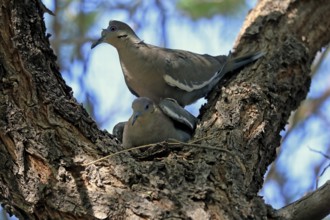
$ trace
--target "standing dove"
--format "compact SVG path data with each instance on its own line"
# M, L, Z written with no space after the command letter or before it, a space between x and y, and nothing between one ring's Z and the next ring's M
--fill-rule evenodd
M109 43L117 49L126 84L131 92L138 97L147 97L157 103L166 98L171 98L176 100L183 107L194 102L208 94L211 90L223 77L227 73L235 70L260 58L264 54L261 52L251 53L242 57L232 58L229 56L212 56L205 54L203 55L187 51L163 48L151 45L143 42L127 24L115 20L111 20L108 27L102 31L101 38L92 44L92 49L102 42Z

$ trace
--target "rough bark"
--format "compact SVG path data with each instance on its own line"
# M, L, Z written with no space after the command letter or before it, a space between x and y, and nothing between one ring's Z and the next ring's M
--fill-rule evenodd
M206 137L200 144L221 149L215 150L184 145L174 149L163 143L145 152L124 153L88 166L83 165L122 148L107 131L100 131L81 105L73 98L71 90L62 79L56 63L56 57L50 47L43 19L43 8L38 1L0 0L0 8L0 124L0 200L6 210L23 219L189 219L267 219L278 218L257 194L263 183L263 177L267 167L276 157L275 150L280 144L279 131L283 129L290 114L306 96L310 83L309 71L311 63L317 51L330 41L330 2L309 0L261 0L249 14L236 45L237 54L259 50L267 52L264 58L236 73L209 95L209 102L202 108L201 121L196 131L195 139Z

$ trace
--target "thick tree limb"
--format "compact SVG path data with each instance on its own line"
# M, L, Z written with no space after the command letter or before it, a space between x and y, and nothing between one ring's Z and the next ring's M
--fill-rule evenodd
M326 183L314 192L308 194L295 202L276 211L275 215L281 218L293 220L299 220L318 219L322 219L327 216L330 212L329 200L330 198L330 181L327 181Z
M257 194L263 183L263 177L269 164L275 159L275 150L280 142L279 132L284 126L290 114L306 96L310 83L310 65L317 51L330 42L330 1L261 0L248 17L236 46L236 53L263 50L267 52L265 57L229 78L221 89L210 94L208 103L203 109L200 124L196 132L195 138L208 136L213 137L202 141L203 145L225 149L221 151L184 147L173 150L163 144L144 152L125 153L86 167L81 165L122 149L109 133L100 130L79 103L74 99L70 88L66 86L59 72L53 52L50 48L43 19L43 10L40 1L0 0L0 109L0 199L5 208L22 219L127 219L131 218L150 219L264 219L272 217L272 211Z

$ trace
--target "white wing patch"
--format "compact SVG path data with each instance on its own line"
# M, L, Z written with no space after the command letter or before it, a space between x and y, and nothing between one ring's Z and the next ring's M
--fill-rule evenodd
M168 108L168 107L164 105L162 106L164 113L165 111L167 115L173 119L179 122L184 122L184 124L188 125L192 129L194 128L194 124L186 118L179 115L175 112L170 109L172 108Z
M163 78L164 78L165 82L169 85L173 87L176 87L183 90L188 92L192 92L192 91L200 89L206 86L215 79L218 75L220 71L217 71L209 80L202 82L197 82L201 84L197 84L191 83L191 85L189 85L185 79L184 82L183 82L176 80L169 75L165 74Z

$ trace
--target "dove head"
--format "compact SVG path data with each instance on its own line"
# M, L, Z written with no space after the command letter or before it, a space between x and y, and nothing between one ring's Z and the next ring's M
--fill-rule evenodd
M143 123L143 121L147 120L152 117L149 116L154 112L155 108L154 103L151 99L145 97L141 97L136 99L135 99L132 104L133 113L132 117L132 121L131 122L133 126L137 119Z
M101 37L95 42L92 44L91 49L102 43L108 43L112 45L117 48L118 48L124 43L122 42L128 39L135 39L139 40L139 39L135 33L126 23L114 20L110 20L109 25L106 29L103 29L101 33Z

